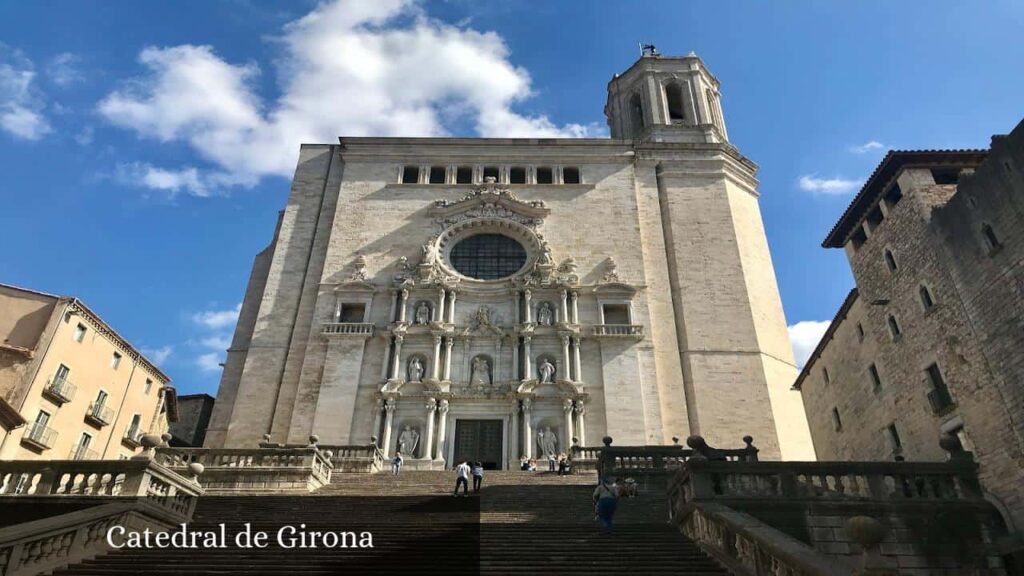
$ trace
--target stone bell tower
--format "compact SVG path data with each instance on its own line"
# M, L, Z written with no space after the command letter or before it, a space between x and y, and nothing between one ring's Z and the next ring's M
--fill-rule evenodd
M729 142L720 104L719 81L709 72L702 60L693 53L683 57L662 56L649 46L640 59L623 73L615 76L608 84L608 98L605 111L612 138L642 140L658 142L714 143Z

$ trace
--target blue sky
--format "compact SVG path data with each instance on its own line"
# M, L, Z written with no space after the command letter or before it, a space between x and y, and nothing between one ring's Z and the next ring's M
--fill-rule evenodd
M229 340L253 256L269 242L300 141L333 141L337 135L605 135L603 108L607 80L637 59L637 42L653 42L666 54L698 53L722 82L724 114L732 142L760 166L762 208L788 321L795 329L798 354L813 344L853 283L842 251L820 249L819 242L888 148L987 147L991 134L1008 132L1023 116L1024 5L1013 2L736 2L531 2L364 0L337 3L225 1L77 3L27 2L0 4L0 167L3 171L0 227L7 239L0 253L0 281L81 298L171 374L181 393L216 392L222 353Z

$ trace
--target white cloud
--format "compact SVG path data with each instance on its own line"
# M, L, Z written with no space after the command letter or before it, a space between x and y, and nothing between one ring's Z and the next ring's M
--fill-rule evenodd
M85 126L77 133L73 137L76 142L77 143L82 146L87 146L93 143L94 137L94 129L90 126Z
M805 364L817 346L825 332L830 325L830 321L800 321L793 325L788 326L788 330L795 358L798 366L802 368Z
M173 347L169 345L158 348L142 348L141 350L142 354L148 358L152 362L157 365L163 364L171 355L173 352Z
M195 196L205 197L210 195L209 189L201 177L199 170L193 167L185 167L174 170L167 170L144 163L129 163L125 164L118 164L115 171L115 177L120 182L131 185L140 185L148 188L165 192L172 197L183 190Z
M813 175L804 175L799 178L798 183L800 189L816 194L833 195L840 195L845 194L855 189L861 184L861 180L854 180L837 177L826 179L818 178Z
M10 49L0 41L0 128L16 137L28 140L38 140L53 130L43 112L46 100L35 85L36 74L33 63L18 51Z
M233 327L237 320L241 306L241 302L237 306L232 309L222 310L209 310L200 312L192 315L192 321L208 329L215 330L219 330Z
M223 351L230 347L231 339L229 335L225 334L219 334L217 335L203 338L200 340L200 344L205 347L219 351Z
M872 140L858 146L851 146L849 149L850 152L857 154L864 154L871 151L876 150L884 149L886 146L880 142Z
M480 136L525 137L577 137L603 132L602 128L580 124L556 125L548 117L521 115L512 108L532 95L530 74L509 62L509 50L500 35L449 25L428 17L415 0L335 0L286 25L277 41L284 51L277 65L281 94L274 102L261 102L252 84L261 71L255 63L229 63L217 55L213 47L188 45L145 48L138 59L147 72L106 96L97 107L108 122L162 142L184 142L216 168L197 175L204 187L252 186L264 175L290 176L293 172L300 142L334 142L338 136L442 136L450 133L444 123L468 122Z
M205 372L216 372L222 369L220 365L222 361L220 354L215 352L202 354L196 358L196 366L201 370Z
M50 60L46 66L46 73L53 82L59 86L66 87L79 82L84 81L85 77L79 68L81 58L73 53L68 52L64 52L57 55Z

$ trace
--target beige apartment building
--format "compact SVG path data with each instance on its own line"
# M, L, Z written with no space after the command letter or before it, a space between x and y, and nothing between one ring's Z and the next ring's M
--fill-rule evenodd
M0 283L0 453L0 459L124 459L139 450L141 436L146 433L163 434L176 416L176 395L169 378L76 297L57 296Z

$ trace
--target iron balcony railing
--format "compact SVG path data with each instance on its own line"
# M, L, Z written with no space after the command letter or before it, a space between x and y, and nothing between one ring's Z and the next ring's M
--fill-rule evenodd
M28 428L21 441L34 445L39 448L44 449L48 449L52 447L57 437L57 432L44 424L38 423L34 423Z
M60 403L70 402L73 398L77 389L70 381L65 378L53 377L48 382L43 392Z
M102 403L93 402L86 414L86 420L98 425L103 426L110 424L113 420L113 410Z
M98 460L98 455L97 451L79 446L77 446L71 450L69 459L74 460Z
M144 434L144 432L136 428L129 428L122 438L122 443L134 448L141 445L141 439Z

